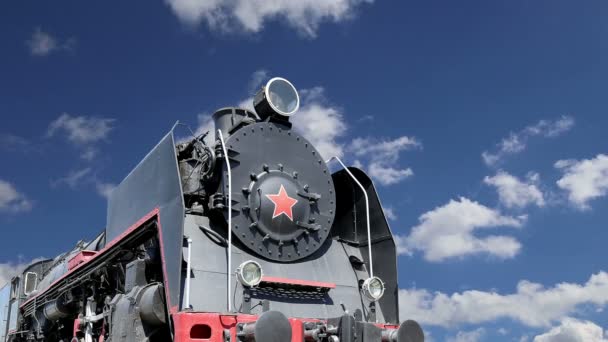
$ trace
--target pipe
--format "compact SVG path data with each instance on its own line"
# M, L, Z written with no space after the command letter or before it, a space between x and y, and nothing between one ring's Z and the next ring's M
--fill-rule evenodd
M191 276L190 278L191 270L191 256L192 244L192 240L191 238L187 238L188 249L187 256L187 272L185 288L185 306L186 310L191 308L190 303L190 284Z
M373 270L372 248L371 237L370 215L369 210L369 201L368 197L367 192L363 186L345 165L336 155L325 162L328 163L334 158L343 168L353 180L359 187L362 191L365 199L366 209L367 239L368 237L368 248L370 271L370 278L374 277Z
M226 164L228 180L228 258L227 275L228 289L227 293L228 305L228 312L232 312L232 301L230 295L231 291L232 261L232 229L231 231L232 223L232 200L231 177L231 168L227 148L226 150L224 139L221 130L217 130L218 135L222 148Z

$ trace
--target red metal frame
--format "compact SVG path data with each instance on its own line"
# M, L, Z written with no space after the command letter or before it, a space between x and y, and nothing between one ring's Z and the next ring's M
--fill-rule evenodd
M259 317L254 315L236 314L205 313L199 312L188 312L184 311L172 315L174 326L174 342L224 342L224 331L230 331L231 341L236 341L237 325L241 323L248 323L255 322ZM284 342L305 342L304 335L304 324L308 322L326 322L318 319L308 319L288 318L292 329L292 340ZM193 330L197 325L208 327L209 334L208 338L197 338L192 335ZM377 323L376 326L382 329L398 329L399 325Z
M172 315L174 326L174 342L199 342L203 341L214 342L224 342L224 331L229 329L231 337L231 341L237 341L236 335L237 331L237 324L255 322L259 316L251 315L237 314L233 315L214 313L183 312ZM306 320L291 318L289 320L293 332L291 342L304 342L303 332L305 322L319 322L315 319ZM209 338L196 338L191 335L194 327L198 325L204 325L209 327L211 332Z

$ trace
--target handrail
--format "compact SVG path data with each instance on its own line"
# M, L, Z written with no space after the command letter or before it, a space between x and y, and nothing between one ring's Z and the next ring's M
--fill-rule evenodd
M191 270L191 258L192 244L193 240L192 239L188 237L187 240L188 249L187 256L187 271L185 289L185 306L186 310L191 308L190 303L190 290L191 282L190 278Z
M228 249L227 281L228 287L227 293L228 305L228 312L232 312L232 302L230 294L232 282L231 283L232 269L232 198L231 175L231 168L227 148L226 150L224 139L221 130L218 129L217 131L223 152L227 170L228 182Z
M332 160L336 160L343 168L358 186L359 186L363 193L365 199L366 209L366 223L367 227L368 247L369 260L370 278L374 276L373 271L372 247L371 234L370 218L369 205L369 201L367 193L365 189L355 176L351 172L345 164L341 161L339 157L335 156L327 160L326 163L328 163Z

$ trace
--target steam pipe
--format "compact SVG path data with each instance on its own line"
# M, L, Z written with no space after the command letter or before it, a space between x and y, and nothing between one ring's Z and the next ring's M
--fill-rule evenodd
M218 137L220 141L226 164L227 173L228 179L228 255L227 276L228 288L227 292L228 306L228 312L232 312L232 302L230 294L231 292L232 260L232 229L231 231L232 223L232 204L231 169L228 153L221 130L217 130Z
M332 160L336 160L343 168L353 180L359 187L362 191L365 199L366 209L366 221L367 229L368 247L370 275L370 278L374 276L373 271L372 249L371 242L371 228L370 224L369 201L367 192L360 182L358 180L338 157L334 156L325 162L328 163Z

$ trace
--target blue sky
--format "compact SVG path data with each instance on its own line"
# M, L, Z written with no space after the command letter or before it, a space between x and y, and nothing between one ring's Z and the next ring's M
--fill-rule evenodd
M105 192L121 180L177 119L201 130L208 126L208 114L223 106L246 103L262 79L279 75L290 79L303 92L303 107L294 119L298 127L328 156L338 154L369 171L376 181L401 249L399 276L402 319L417 318L434 341L607 341L608 263L605 246L608 239L608 159L605 133L608 126L608 3L604 1L442 1L336 0L266 1L167 0L154 2L144 0L118 3L48 2L21 1L0 4L0 114L3 120L0 129L0 280L4 280L24 263L41 256L51 257L72 246L77 240L90 238L105 226Z

